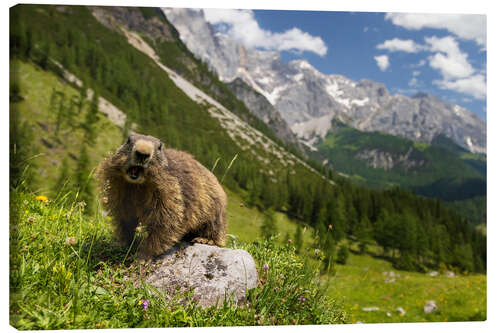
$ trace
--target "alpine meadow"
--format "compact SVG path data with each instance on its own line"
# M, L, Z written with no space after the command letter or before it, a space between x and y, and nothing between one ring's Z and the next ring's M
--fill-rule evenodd
M9 291L9 324L18 330L342 324L465 321L486 321L486 123L470 110L428 94L408 96L390 92L383 84L365 79L356 81L339 74L323 74L304 59L285 61L278 52L232 39L227 23L215 22L214 14L200 9L21 4L10 8L9 147L10 158ZM222 251L246 251L256 263L256 286L243 289L243 299L223 298L214 306L201 306L199 285L172 295L146 281L158 271L162 259L142 260L138 256L146 232L140 225L130 245L117 243L112 216L105 208L96 173L99 164L125 143L132 132L156 137L167 147L189 153L216 177L227 196L227 236ZM203 279L207 284L218 280L209 272ZM253 11L240 11L255 20ZM219 263L215 269L233 269ZM143 207L146 213L159 207Z

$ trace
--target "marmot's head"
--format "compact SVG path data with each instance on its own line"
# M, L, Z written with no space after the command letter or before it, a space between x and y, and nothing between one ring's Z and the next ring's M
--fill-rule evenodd
M126 181L131 183L142 184L152 172L158 172L161 167L165 166L167 162L165 159L163 152L163 145L161 141L154 137L134 133L129 136L127 142L120 147L116 153L116 155L120 155L124 157L122 160L121 171Z

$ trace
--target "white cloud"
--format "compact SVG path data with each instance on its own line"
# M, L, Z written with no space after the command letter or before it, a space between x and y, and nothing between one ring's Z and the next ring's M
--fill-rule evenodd
M398 13L387 13L385 17L386 20L391 20L393 24L412 30L418 30L425 28L445 29L462 39L473 40L479 45L486 47L486 15L468 14L420 14Z
M387 55L381 55L379 56L375 56L374 58L377 64L377 65L381 71L385 71L389 66L390 65L389 58Z
M420 71L416 70L412 72L412 76L414 76L415 77L420 75L422 73Z
M204 9L204 14L207 21L213 24L223 23L228 25L228 29L224 32L235 40L250 48L262 48L268 50L285 51L283 50L300 52L307 51L313 52L321 56L326 55L328 49L323 40L319 37L313 36L295 27L282 33L277 33L267 30L262 29L255 19L254 14L251 10L219 9Z
M427 36L425 39L430 51L437 52L430 56L429 57L429 65L433 68L439 70L443 76L445 80L468 77L474 73L474 69L467 60L468 55L460 50L457 42L453 37L449 36L443 38L439 38L434 36L429 38Z
M455 80L437 80L432 82L442 89L452 90L469 95L477 99L482 99L486 98L487 87L485 75L477 74L472 76Z
M415 53L420 51L424 48L422 46L416 43L412 40L403 40L396 38L395 38L391 40L386 40L383 44L379 44L375 47L378 49L384 49L389 51L390 52L403 51L401 52Z

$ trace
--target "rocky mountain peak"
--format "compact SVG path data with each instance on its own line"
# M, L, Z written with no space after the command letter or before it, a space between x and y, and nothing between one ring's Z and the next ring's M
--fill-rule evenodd
M444 135L471 152L486 153L486 123L470 111L457 105L441 101L436 97L425 94L418 94L412 97L390 93L384 84L366 79L356 82L340 75L321 73L305 60L299 59L284 63L277 52L245 48L221 33L214 32L214 28L206 21L198 9L195 14L188 9L164 9L167 18L178 30L182 39L191 51L210 65L224 82L231 82L238 78L266 98L299 139L311 148L323 138L331 127L331 119L338 119L361 131L380 131L417 141L429 143L438 135ZM258 105L247 104L248 109L257 109Z

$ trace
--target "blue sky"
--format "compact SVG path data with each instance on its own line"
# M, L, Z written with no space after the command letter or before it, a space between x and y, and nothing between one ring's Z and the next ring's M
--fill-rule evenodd
M486 17L481 15L453 15L365 13L361 12L259 10L258 10L228 11L224 12L204 12L211 23L224 23L228 34L250 47L281 51L281 57L286 62L294 59L305 58L320 71L327 74L341 74L356 81L364 78L384 83L392 93L399 93L411 96L418 92L425 92L467 108L486 121Z

